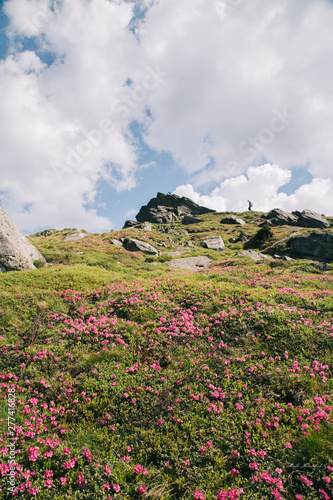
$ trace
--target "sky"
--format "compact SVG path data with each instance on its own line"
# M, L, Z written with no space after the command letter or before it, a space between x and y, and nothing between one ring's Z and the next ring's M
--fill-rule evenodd
M92 232L103 232L122 227L126 219L134 219L138 210L160 191L186 196L201 204L219 211L245 211L250 198L254 210L265 211L279 207L287 211L308 209L333 216L333 2L329 0L168 0L0 0L0 203L17 225L28 235L45 228L74 227Z

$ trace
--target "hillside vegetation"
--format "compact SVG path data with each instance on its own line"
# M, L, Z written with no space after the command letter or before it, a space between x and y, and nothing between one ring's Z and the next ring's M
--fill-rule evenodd
M69 500L76 499L118 500L155 499L327 500L333 497L333 348L333 264L324 273L305 259L258 261L235 254L245 246L237 240L241 229L253 238L248 246L268 254L285 250L285 241L296 229L286 226L273 228L267 239L256 240L261 213L238 214L247 222L244 227L220 224L221 213L202 215L203 222L184 227L178 221L169 226L153 224L153 231L129 229L102 234L93 234L73 243L64 240L73 230L50 231L46 237L38 233L29 239L46 258L47 265L36 262L38 270L0 274L0 389L0 498ZM185 251L180 257L205 255L213 259L210 269L194 272L169 267L170 254L149 256L113 245L111 241L122 237L142 239L162 252ZM222 235L226 247L224 253L205 249L200 245L207 235ZM11 450L15 450L15 465L10 477Z

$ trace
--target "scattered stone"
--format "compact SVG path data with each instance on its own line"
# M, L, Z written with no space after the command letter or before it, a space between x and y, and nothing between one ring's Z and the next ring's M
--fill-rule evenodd
M195 271L202 269L207 269L213 261L207 257L205 256L200 256L196 257L189 257L185 258L175 259L172 260L167 263L170 267L174 267Z
M148 254L158 255L158 250L151 245L147 243L137 239L132 238L128 239L124 239L123 244L124 248L128 251L134 252L138 252L139 251Z
M133 220L126 220L124 225L123 228L124 229L131 228L129 227L137 226L138 224L138 222Z
M167 247L167 245L163 242L161 243L157 243L157 246L163 247Z
M328 263L326 262L314 262L310 264L315 268L323 272L327 271L328 267Z
M299 236L289 241L289 245L297 254L303 257L307 257L325 261L333 261L333 232L329 231L330 232L318 231L319 230L311 232L309 235Z
M277 208L275 208L268 213L266 217L266 222L273 226L288 225L294 225L298 222L298 218L294 213L290 213Z
M208 249L220 251L223 251L225 247L224 243L221 237L222 236L208 236L201 244L201 246Z
M54 231L55 230L50 229L46 229L46 230L41 231L36 234L38 236L47 237L53 235Z
M185 215L182 219L182 225L188 225L203 222L203 219L198 218L190 215Z
M121 241L114 239L110 241L110 243L116 246L121 247L123 246L123 243Z
M72 242L80 240L88 236L88 234L87 233L77 232L72 234L71 234L65 237L64 240L65 241Z
M80 251L81 252L77 252L79 256L80 255L85 255L85 253Z
M233 215L231 215L229 216L224 218L219 222L222 224L235 224L244 225L246 224L245 221Z
M186 244L186 246L193 248L195 247L195 244L191 241L187 241Z
M287 261L294 261L294 259L289 256L285 255L274 254L273 258Z
M241 231L236 241L238 242L247 243L249 240L250 242L251 236L247 234L242 231Z
M23 234L15 224L11 220L0 205L0 272L5 272L15 270L29 270L36 269L34 262L37 261L45 263L45 259L42 255Z
M317 213L307 209L301 212L295 211L293 213L297 218L297 226L301 227L314 228L329 228L330 224L325 217Z
M149 222L166 224L177 220L186 215L195 216L214 212L216 211L200 206L188 198L169 194L157 193L156 198L152 198L146 206L142 206L139 212L136 216L137 221L140 222L148 221Z
M266 255L261 253L259 253L253 250L249 250L251 251L240 251L235 255L239 255L243 256L248 257L255 261L268 260L273 260L272 257Z

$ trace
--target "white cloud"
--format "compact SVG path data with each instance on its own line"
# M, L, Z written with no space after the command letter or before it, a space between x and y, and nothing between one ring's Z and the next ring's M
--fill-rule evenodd
M296 190L294 194L290 195L278 191L291 179L291 171L282 169L278 165L265 164L258 167L249 167L245 175L241 175L224 181L208 195L200 195L190 183L177 187L174 193L180 196L189 197L197 203L220 212L229 211L242 212L246 210L248 205L247 200L251 200L253 204L253 210L266 212L274 208L280 208L287 211L302 210L306 208L328 215L333 215L332 201L333 197L333 181L329 178L325 179L315 178L309 184L305 184Z
M237 206L244 208L241 199L248 199L249 183L254 199L261 200L260 188L255 192L255 183L263 182L269 191L259 205L264 209L274 200L294 206L301 201L303 206L311 204L318 211L328 206L323 198L332 179L331 161L333 150L333 70L331 65L333 37L333 4L328 0L305 0L298 2L283 0L140 0L133 2L122 0L7 0L3 7L10 19L8 34L11 41L10 54L0 64L0 130L1 198L9 214L28 232L38 226L76 225L91 230L104 230L110 228L111 221L98 215L96 199L100 182L108 182L120 190L133 188L139 167L140 146L128 130L131 120L137 120L144 126L146 143L154 150L170 152L181 167L187 171L194 188L212 181L218 183L229 177L237 178L226 185L239 201ZM280 181L286 182L287 169L308 164L314 179L310 188L305 186L286 199L273 191ZM242 176L249 166L265 162L279 165L279 180L274 181L252 170L248 172L249 180ZM135 34L129 29L135 7L147 8L145 19L136 21L137 30ZM223 208L231 203L226 190L221 194L221 187L209 197ZM22 50L23 37L32 37L39 48ZM41 62L46 54L52 54L55 60L48 65Z
M333 39L333 4L327 0L292 2L277 0L266 2L262 0L243 1L203 0L161 0L149 11L142 33L143 44L151 57L158 61L170 74L167 89L150 96L155 119L149 128L147 139L152 147L171 151L188 172L199 172L213 159L216 163L195 180L197 184L203 184L208 176L213 180L230 177L228 162L236 162L240 174L250 165L265 159L284 168L311 163L311 173L315 176L331 176L331 163L333 144L330 139L333 133L332 108L333 69L329 64ZM285 123L274 118L276 113L294 115ZM216 3L228 5L223 16L219 14ZM250 147L254 141L257 148Z

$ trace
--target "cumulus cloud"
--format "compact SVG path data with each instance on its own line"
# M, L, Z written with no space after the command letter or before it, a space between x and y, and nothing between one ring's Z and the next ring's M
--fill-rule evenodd
M125 2L111 2L104 0L51 2L47 0L7 0L5 10L10 19L8 31L11 41L11 51L7 58L0 62L1 117L0 122L0 160L2 175L1 189L6 209L24 229L30 230L37 226L79 225L90 230L104 230L111 227L111 221L97 215L96 197L99 182L106 181L118 190L129 189L135 185L135 174L137 167L137 148L128 128L132 120L144 121L145 97L160 84L160 75L140 58L137 40L128 27L133 15L133 5ZM37 50L21 50L22 37L33 38ZM46 55L52 58L51 64L42 62Z
M300 187L291 195L278 191L291 179L291 171L282 169L278 165L265 164L258 167L249 167L245 174L225 180L208 195L200 195L190 183L176 188L174 194L189 197L197 203L220 212L227 211L241 212L247 210L247 199L252 201L254 210L266 212L274 208L279 208L289 211L309 209L328 215L333 215L332 201L333 197L333 181L329 178L314 178L311 182Z
M272 183L258 170L258 179L272 189L280 182L287 182L288 169L306 164L314 178L310 189L297 190L297 201L290 196L284 203L295 204L304 197L319 211L332 178L331 161L333 151L332 90L333 86L332 53L333 3L328 0L306 0L299 2L284 0L236 0L6 0L3 7L10 21L7 30L10 46L8 57L0 62L0 160L2 176L1 200L16 222L28 231L37 226L76 225L92 230L104 230L110 227L111 221L98 215L97 197L101 183L109 183L119 191L134 188L140 163L140 146L130 126L133 121L139 121L146 145L158 152L168 151L179 166L187 172L194 189L208 182L222 183L229 178L228 190L232 193L234 180L245 198L250 178L256 178L254 169L244 177L249 166L268 162L280 166L280 180ZM216 203L231 204L226 192L213 191ZM270 192L266 199L283 202L283 195ZM254 182L251 188L256 199L261 199ZM262 200L259 205L265 210L266 202ZM134 17L140 9L144 16Z

